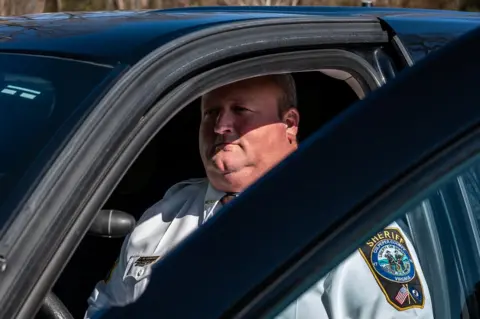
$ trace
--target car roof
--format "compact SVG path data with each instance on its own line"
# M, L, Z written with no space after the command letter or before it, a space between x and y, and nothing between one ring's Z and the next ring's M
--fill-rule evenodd
M420 9L345 7L240 7L219 6L215 7L194 7L159 10L95 12L71 12L34 14L15 17L0 17L0 51L26 52L69 57L112 64L120 63L133 64L156 48L183 35L216 25L257 19L280 18L289 18L301 16L358 17L400 17L407 22L414 20L429 20L462 21L472 19L479 20L480 14L463 12ZM439 27L437 22L432 28ZM428 27L422 32L428 32Z

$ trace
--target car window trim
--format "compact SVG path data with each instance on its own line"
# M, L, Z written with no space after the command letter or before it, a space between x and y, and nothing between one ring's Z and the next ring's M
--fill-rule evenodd
M230 63L205 72L190 79L169 93L159 101L155 105L143 118L145 122L130 142L130 149L120 156L125 157L126 153L138 154L141 149L134 149L133 147L143 147L146 139L155 135L170 118L204 93L230 82L242 80L250 77L276 73L304 72L315 71L324 68L332 68L346 71L356 78L361 83L366 94L380 87L382 83L380 76L371 64L357 53L351 52L345 49L314 49L316 50L294 51L272 54L265 54L252 58ZM119 170L125 170L119 166Z
M39 54L34 52L30 52L10 50L0 50L0 55L13 55L30 56L40 58L56 60L68 61L72 61L78 63L90 64L93 65L112 69L116 68L114 67L116 66L106 63L102 63L91 61L85 59L81 59L69 57L63 57L65 56L50 54L52 55L44 54Z

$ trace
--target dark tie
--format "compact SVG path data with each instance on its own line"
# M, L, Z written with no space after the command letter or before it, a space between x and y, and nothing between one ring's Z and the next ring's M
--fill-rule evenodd
M236 197L238 196L238 193L234 193L230 192L231 193L226 193L226 195L225 195L220 199L220 203L224 206Z

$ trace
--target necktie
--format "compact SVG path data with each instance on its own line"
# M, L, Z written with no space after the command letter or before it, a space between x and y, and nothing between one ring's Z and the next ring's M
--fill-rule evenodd
M220 203L224 206L229 202L234 199L234 198L238 196L238 193L234 193L230 192L228 193L227 193L220 199Z

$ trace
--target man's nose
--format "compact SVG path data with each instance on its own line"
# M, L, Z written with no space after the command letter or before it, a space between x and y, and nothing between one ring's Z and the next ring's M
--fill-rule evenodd
M231 133L233 132L233 128L234 118L232 113L228 111L223 111L221 112L220 112L216 120L214 131L217 134L224 134Z

